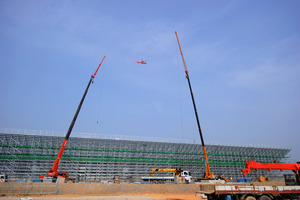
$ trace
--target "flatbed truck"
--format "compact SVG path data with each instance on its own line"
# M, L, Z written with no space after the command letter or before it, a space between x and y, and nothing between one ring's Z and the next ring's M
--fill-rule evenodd
M144 182L155 183L162 183L169 182L180 183L184 183L188 184L192 182L192 177L190 172L188 171L183 171L182 168L172 168L174 169L166 168L153 168L150 172L151 176L146 177L142 177L142 179ZM173 174L173 176L154 176L154 172L172 172Z
M230 199L237 200L260 200L283 199L300 199L300 185L299 181L300 163L293 164L289 163L259 163L254 160L246 161L246 168L240 170L246 175L252 171L252 170L265 169L271 170L278 169L282 171L285 170L292 170L294 173L294 175L291 179L291 176L285 175L285 186L273 185L257 185L253 184L247 185L200 185L200 189L199 193L205 194L208 200Z
M147 177L142 177L142 180L146 182L155 183L161 183L170 182L174 182L175 180L175 178L173 177L154 177L151 176Z
M142 177L142 179L144 182L153 183L158 183L156 184L165 183L178 183L178 184L180 183L187 184L191 183L192 179L191 181L191 176L185 176L181 177L183 176L167 177L154 177L150 176L148 177Z
M246 185L248 186L242 185L213 185L207 186L209 185L200 185L200 191L196 193L201 193L206 195L208 200L223 200L227 199L240 200L260 200L283 199L300 199L300 186L264 186Z

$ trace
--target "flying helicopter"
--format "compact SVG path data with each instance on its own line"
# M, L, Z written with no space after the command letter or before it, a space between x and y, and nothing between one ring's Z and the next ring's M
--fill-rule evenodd
M146 61L145 63L146 60L142 60L141 58L141 61L136 60L136 63L141 64L146 64Z

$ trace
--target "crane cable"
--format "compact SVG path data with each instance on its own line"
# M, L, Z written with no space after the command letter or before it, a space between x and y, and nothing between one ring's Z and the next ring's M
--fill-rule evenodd
M103 79L105 78L101 78L100 81L98 92L98 109L96 119L96 124L99 124L100 119L102 111L102 95L103 97L102 93L103 94L104 83ZM106 71L102 69L102 74L106 72L103 71ZM105 77L104 75L103 77Z

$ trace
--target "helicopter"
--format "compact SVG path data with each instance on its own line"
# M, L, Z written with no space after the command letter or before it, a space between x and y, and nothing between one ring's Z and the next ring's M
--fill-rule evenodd
M140 59L142 60L140 61L136 60L136 63L141 64L146 64L145 60Z

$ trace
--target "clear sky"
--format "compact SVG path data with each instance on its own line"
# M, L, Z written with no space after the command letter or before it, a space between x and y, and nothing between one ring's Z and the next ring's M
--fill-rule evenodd
M85 132L184 139L185 138L200 142L192 104L175 34L177 30L189 72L204 138L207 143L218 142L225 144L292 147L292 162L300 160L300 0L275 0L211 1L197 0L193 1L159 0L139 1L57 0L0 0L0 127L41 130L67 131L90 77L104 56L106 57L88 93L74 128L73 132ZM148 60L146 65L137 64L136 59Z

